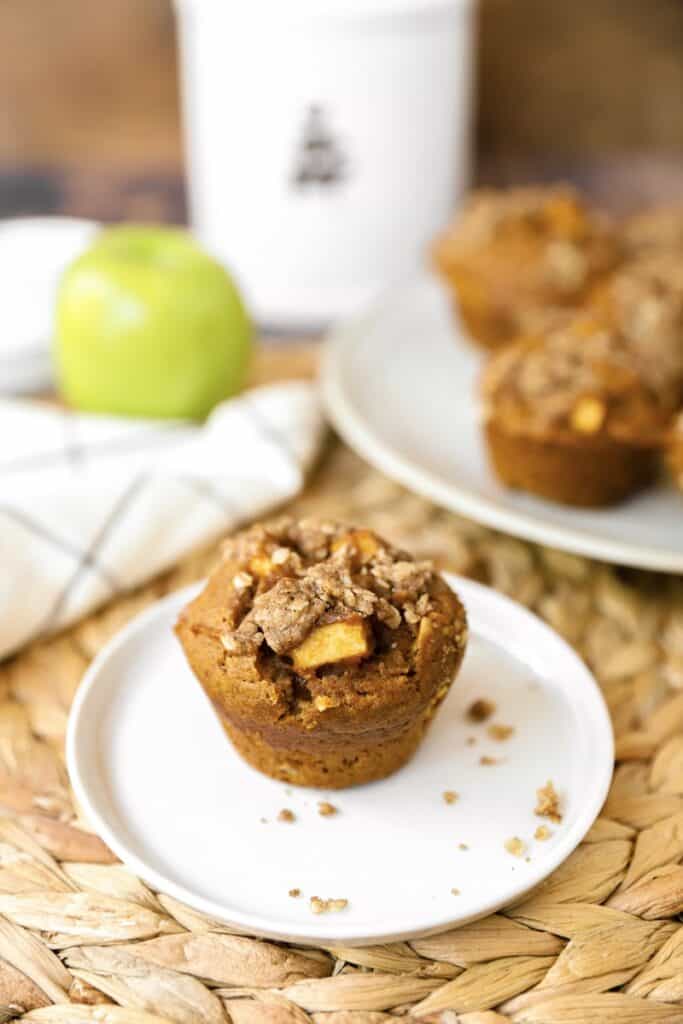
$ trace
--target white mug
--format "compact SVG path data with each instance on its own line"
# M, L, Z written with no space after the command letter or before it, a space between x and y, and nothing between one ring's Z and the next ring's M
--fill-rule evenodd
M468 163L473 0L177 0L191 217L198 236L212 252L235 272L254 316L261 324L281 328L316 328L354 310L391 283L411 276L423 262L425 246L448 218L466 183Z

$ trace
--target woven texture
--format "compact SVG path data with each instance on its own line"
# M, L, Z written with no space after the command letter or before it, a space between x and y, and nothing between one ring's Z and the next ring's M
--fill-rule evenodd
M541 1024L682 1024L683 1016L683 824L683 579L622 570L507 538L438 509L378 475L339 444L329 450L311 486L292 509L363 523L445 568L483 580L535 610L573 644L596 672L613 717L619 761L607 804L587 838L562 867L524 903L469 926L428 939L373 948L307 950L241 936L162 895L154 893L120 865L82 819L74 806L63 764L63 742L69 706L88 661L127 620L163 594L204 575L214 555L202 552L159 581L113 604L68 633L32 648L0 670L0 1020L150 1024L168 1021L191 1024L375 1024L401 1016L451 1024L504 1024L508 1021Z

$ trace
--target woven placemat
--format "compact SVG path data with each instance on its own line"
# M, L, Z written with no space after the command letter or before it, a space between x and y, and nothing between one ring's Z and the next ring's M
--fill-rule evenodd
M683 579L618 569L502 536L437 508L380 476L338 443L327 451L311 484L293 510L363 523L443 567L483 580L535 610L571 642L596 672L613 716L619 762L607 804L583 844L530 899L486 920L429 939L364 949L304 949L240 936L144 885L121 866L80 817L64 770L63 743L69 706L88 661L127 620L163 594L204 575L214 554L200 552L169 575L118 601L58 638L39 644L0 669L0 1020L64 1022L219 1024L376 1024L402 1015L447 1024L503 1024L508 1021L542 1024L681 1024L683 1020L683 932L678 915L683 909L683 688ZM190 744L178 757L196 756Z

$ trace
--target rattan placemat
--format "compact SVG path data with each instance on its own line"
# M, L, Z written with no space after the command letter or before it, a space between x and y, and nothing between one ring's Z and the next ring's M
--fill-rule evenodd
M0 1020L150 1024L169 1021L185 1024L376 1024L400 1015L449 1024L503 1024L508 1021L542 1024L681 1024L683 1017L683 818L683 580L614 568L502 536L437 508L386 480L337 443L329 447L309 488L292 508L366 524L445 568L482 579L534 609L571 642L595 670L609 705L617 738L618 762L614 782L602 815L578 850L531 898L499 915L434 938L373 948L307 950L241 936L162 895L154 893L119 864L78 815L64 770L63 743L69 706L88 661L129 618L163 594L205 574L213 554L200 553L160 580L120 599L66 634L33 647L0 670ZM291 367L300 372L306 361L281 355L270 359L278 376ZM178 757L194 757L190 744Z

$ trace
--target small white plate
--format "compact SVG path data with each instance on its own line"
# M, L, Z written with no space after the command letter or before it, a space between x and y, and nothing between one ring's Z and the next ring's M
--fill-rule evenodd
M445 292L435 279L425 276L389 295L367 313L335 330L326 346L321 377L325 406L336 429L349 444L383 472L439 504L485 524L523 538L614 563L677 573L683 571L683 496L665 483L611 509L582 510L549 502L509 490L497 481L488 465L480 428L480 414L477 396L481 356L456 327Z
M508 599L472 581L448 577L467 606L471 636L463 668L413 761L387 780L334 793L284 786L251 769L233 751L170 630L180 609L196 592L195 586L171 595L138 617L105 648L90 667L72 708L67 744L68 767L75 792L91 824L125 864L156 889L237 928L260 935L306 943L380 943L438 931L489 913L511 902L549 875L581 841L604 801L612 773L613 743L610 721L595 680L571 648L536 617ZM471 724L464 712L480 696L494 701L498 708L491 721L515 726L514 736L502 743L489 738L486 724ZM558 826L533 815L537 789L550 778L562 797L563 820ZM347 909L313 916L309 897L348 899ZM503 844L514 835L525 841L528 860L510 855ZM327 798L340 810L335 817L320 817L316 803ZM542 821L552 830L549 841L535 841L533 832ZM292 824L277 821L278 811L289 807L297 817ZM445 790L457 790L460 799L449 805L442 799ZM498 764L481 765L481 756L496 757ZM295 887L303 892L299 899L287 895Z

